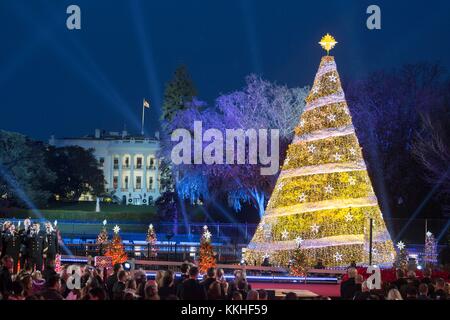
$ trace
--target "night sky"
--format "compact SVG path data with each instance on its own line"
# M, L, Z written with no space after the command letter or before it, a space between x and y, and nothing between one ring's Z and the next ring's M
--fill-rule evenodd
M139 132L143 96L151 100L153 107L147 114L146 132L154 131L158 122L164 87L179 64L187 64L199 92L199 98L212 104L217 96L240 88L244 85L244 77L250 73L259 73L266 79L291 86L311 85L323 51L317 43L326 32L330 32L340 44L333 50L341 77L345 79L362 77L370 71L423 61L440 62L448 68L450 47L449 37L450 1L405 1L357 1L243 0L137 1L83 0L60 1L50 0L1 0L0 5L0 129L22 132L34 138L47 140L52 133L58 136L76 136L92 133L96 127L119 132L126 125L129 131ZM366 7L371 4L378 4L382 11L382 30L369 31L366 27ZM66 27L66 7L71 4L80 5L82 14L82 30L69 31Z

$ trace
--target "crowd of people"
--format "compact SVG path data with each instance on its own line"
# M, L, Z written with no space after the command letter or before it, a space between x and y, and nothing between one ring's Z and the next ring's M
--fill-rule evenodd
M8 221L3 224L0 239L0 300L205 300L268 300L268 292L264 290L252 290L243 270L236 270L231 281L226 281L223 269L209 268L203 278L199 281L199 269L194 263L184 262L181 267L181 277L176 277L172 270L157 271L154 280L147 280L147 274L142 270L124 271L122 264L117 264L111 269L101 269L90 265L80 266L79 272L68 266L63 266L56 272L55 258L59 251L60 237L51 222L45 223L45 229L41 230L39 223L32 223L27 218L20 229ZM389 282L384 282L381 289L371 289L369 284L353 265L347 269L347 275L340 285L341 299L350 300L445 300L450 299L450 286L443 278L433 278L431 270L425 269L421 278L417 277L415 271L396 270L396 280ZM285 295L285 299L297 299L296 293L291 292ZM76 271L79 278L79 286L72 286Z
M433 278L431 269L425 269L421 278L417 277L416 272L412 270L407 271L400 269L396 269L396 280L389 282L385 282L381 284L381 289L373 289L369 283L364 279L363 275L359 274L356 268L350 267L347 271L347 279L341 282L340 292L341 294L341 299L350 300L445 300L450 299L450 285L442 278Z
M245 272L237 270L232 281L226 281L223 269L209 268L202 280L199 280L199 267L187 262L181 265L181 277L177 278L172 270L157 271L154 280L148 280L146 273L142 270L126 271L121 264L116 264L110 272L88 265L80 266L81 275L78 289L73 284L75 270L63 265L59 272L55 272L55 265L51 262L47 264L42 272L29 266L15 274L13 270L13 259L6 255L1 259L0 280L0 299L7 300L266 300L268 296L266 290L252 290L246 278ZM292 299L294 295L290 294L286 297Z
M0 273L0 300L182 300L266 300L270 299L266 290L253 290L247 279L244 270L235 270L233 279L229 281L225 279L223 270L219 268L209 268L201 280L199 276L199 269L196 265L186 262L181 265L181 277L176 277L174 272L170 270L163 270L157 271L154 280L148 280L145 270L124 270L122 264L117 264L111 269L102 269L89 265L79 266L79 272L70 266L65 265L57 272L53 261L49 259L42 272L29 265L15 274L13 270L13 259L6 254L1 260ZM419 279L412 270L405 275L404 270L397 270L397 277L395 281L383 283L382 289L369 289L369 285L362 275L358 274L357 269L352 267L348 269L348 278L341 283L341 299L350 300L445 300L450 298L449 286L443 278L432 278L430 270L425 270L423 277ZM295 293L290 292L283 298L287 300L294 300L298 299ZM78 272L78 287L74 278L75 272ZM330 299L325 296L321 299Z

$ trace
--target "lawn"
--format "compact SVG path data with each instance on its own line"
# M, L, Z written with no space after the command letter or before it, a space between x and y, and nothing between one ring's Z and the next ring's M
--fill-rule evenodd
M150 220L156 219L156 208L153 206L130 206L107 203L100 204L101 209L100 213L95 212L95 202L87 202L67 203L59 202L39 210L43 217L48 220L62 220L94 222L101 221L105 219L113 221L130 221L140 223L146 223ZM0 208L0 218L10 218L23 219L28 217L35 218L41 218L39 215L28 209L16 208Z

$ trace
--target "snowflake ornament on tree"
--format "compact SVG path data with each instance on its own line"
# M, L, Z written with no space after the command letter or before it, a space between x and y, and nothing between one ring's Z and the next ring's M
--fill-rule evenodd
M316 149L315 145L313 144L310 145L306 148L308 148L308 152L311 153L315 153Z
M302 193L299 197L299 201L301 202L305 202L307 197L305 193Z
M334 189L331 185L327 185L324 189L324 190L327 194L331 194L332 193Z
M316 234L318 233L320 226L316 224L315 224L310 227L312 232Z

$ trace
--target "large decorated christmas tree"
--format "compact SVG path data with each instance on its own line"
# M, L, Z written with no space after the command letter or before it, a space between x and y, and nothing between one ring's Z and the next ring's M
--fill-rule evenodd
M329 267L349 265L353 262L364 264L369 263L369 241L370 219L373 219L373 263L391 265L395 257L395 252L368 175L366 167L348 108L335 63L334 57L327 55L322 58L312 89L306 100L306 107L295 130L295 136L287 151L287 156L261 222L247 249L245 257L248 263L262 264L264 257L269 257L271 265L287 265L297 247L295 239L303 239L301 247L304 254L307 266L312 266L321 258L325 266ZM337 42L328 33L320 43L325 50L330 51Z

